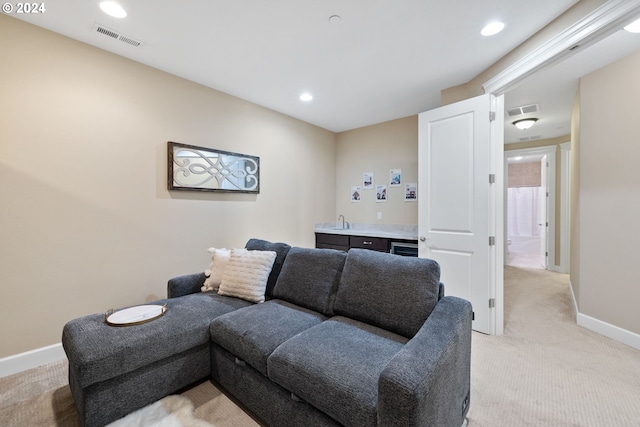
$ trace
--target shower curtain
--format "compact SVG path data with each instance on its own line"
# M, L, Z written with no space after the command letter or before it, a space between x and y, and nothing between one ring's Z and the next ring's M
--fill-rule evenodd
M541 211L542 207L543 187L520 187L516 188L508 188L507 236L540 236L542 228L541 225L543 216Z

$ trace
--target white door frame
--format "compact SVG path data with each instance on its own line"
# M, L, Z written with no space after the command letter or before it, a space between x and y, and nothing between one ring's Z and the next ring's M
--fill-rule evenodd
M549 155L545 154L540 162L541 172L541 183L545 193L543 199L543 219L544 223L539 226L543 227L542 234L541 244L539 248L543 261L543 265L544 269L549 269L550 263L555 262L555 243L553 246L554 258L551 262L550 244L551 240L550 229L550 218L552 215L555 219L555 212L550 204L550 196L551 196L549 180L550 172L550 166Z
M490 327L493 334L501 336L504 332L504 260L506 237L504 225L506 223L504 214L506 205L504 194L499 190L505 187L504 139L504 120L493 120L491 124L491 132L494 136L491 140L491 144L498 144L491 147L491 152L496 154L490 161L490 167L495 175L495 184L491 193L493 198L489 206L496 210L491 213L495 222L490 225L490 231L495 237L495 241L493 263L490 267L492 278L491 282L494 287L489 291L494 295L495 301L494 312L490 320ZM505 117L504 95L495 96L492 110L496 112L496 117Z
M546 155L549 166L541 170L547 174L546 183L549 193L547 199L548 223L549 222L546 246L548 253L546 265L548 270L558 271L555 262L555 247L556 225L555 219L556 215L556 145L504 151L504 167L506 172L508 169L508 158L523 157L538 155ZM505 219L504 224L504 243L506 246L507 232L507 222ZM507 195L508 184L506 178L504 181L504 195L506 201ZM506 208L507 204L505 203L504 214L507 218Z

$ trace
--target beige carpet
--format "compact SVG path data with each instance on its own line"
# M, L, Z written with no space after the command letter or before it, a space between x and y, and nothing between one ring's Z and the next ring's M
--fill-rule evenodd
M505 267L505 335L498 337L474 333L472 345L472 391L469 427L531 426L640 427L640 351L594 333L576 325L573 319L567 276L551 272L513 267ZM0 379L0 427L79 426L66 378L66 363L60 362ZM219 427L255 427L260 426L208 381L182 393L195 404L195 416Z
M540 270L505 267L505 334L498 337L474 333L472 340L472 393L468 424L473 427L518 426L588 427L640 426L640 351L592 332L577 325L574 320L567 275Z
M61 361L0 379L0 427L79 427L80 423L68 384L67 377L67 361ZM260 425L244 412L210 382L206 381L181 394L193 402L195 418L206 421L215 427L259 427ZM140 427L137 422L130 425Z

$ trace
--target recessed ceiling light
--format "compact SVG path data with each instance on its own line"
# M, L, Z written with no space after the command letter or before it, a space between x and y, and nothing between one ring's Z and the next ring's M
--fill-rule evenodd
M504 29L505 25L504 23L496 21L497 22L492 22L487 25L481 30L481 34L484 36L491 36L496 34L500 32Z
M640 19L639 19L624 27L625 30L632 33L640 33Z
M100 3L100 7L102 11L109 15L113 17L119 18L123 18L127 16L126 12L120 5L115 2L109 1L104 1Z
M304 93L300 95L300 100L306 102L312 101L313 97L311 94L308 93Z

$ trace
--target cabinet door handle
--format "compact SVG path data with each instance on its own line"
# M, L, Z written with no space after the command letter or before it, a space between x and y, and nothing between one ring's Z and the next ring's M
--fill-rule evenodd
M363 241L363 245L371 245L374 243L371 241Z

